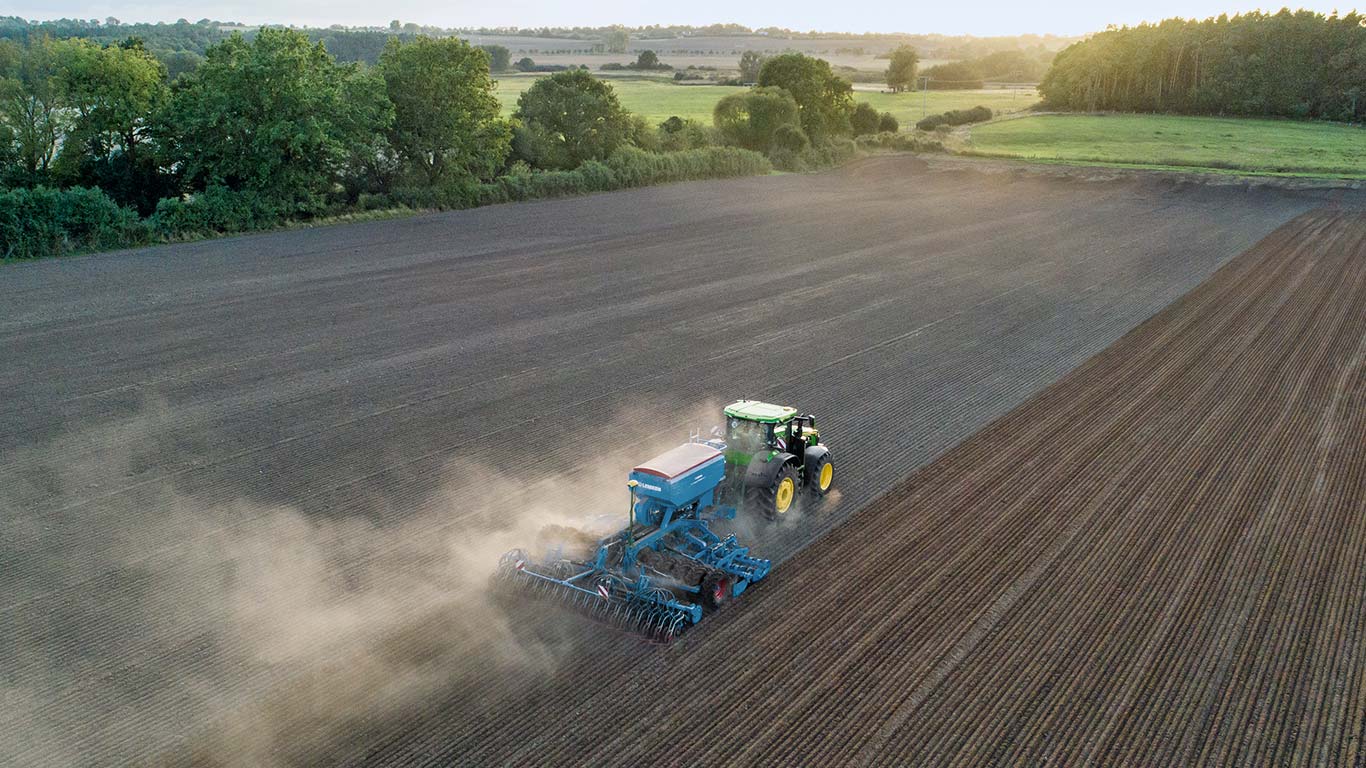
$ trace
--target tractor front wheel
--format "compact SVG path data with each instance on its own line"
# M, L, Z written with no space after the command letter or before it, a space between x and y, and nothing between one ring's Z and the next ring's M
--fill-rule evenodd
M805 479L807 490L816 497L823 497L831 490L833 483L833 464L828 454L824 454L805 468L808 475Z

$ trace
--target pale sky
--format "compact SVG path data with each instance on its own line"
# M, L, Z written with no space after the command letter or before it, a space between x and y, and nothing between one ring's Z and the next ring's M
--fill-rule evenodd
M1083 34L1103 29L1108 24L1131 24L1177 16L1201 18L1242 11L1280 8L1246 0L1150 0L1140 3L1069 0L1062 2L1022 2L1018 0L981 0L974 2L837 3L830 0L749 0L742 2L698 0L676 3L652 3L633 0L581 3L570 0L515 0L433 3L428 0L389 0L381 4L368 0L221 0L210 4L167 0L0 0L0 15L16 15L31 19L116 17L126 22L208 18L252 24L273 23L324 26L336 23L351 25L384 25L392 18L446 27L513 26L575 26L738 23L753 27L776 26L800 30L966 34L984 36L1030 33ZM1303 6L1326 14L1337 6L1312 3Z

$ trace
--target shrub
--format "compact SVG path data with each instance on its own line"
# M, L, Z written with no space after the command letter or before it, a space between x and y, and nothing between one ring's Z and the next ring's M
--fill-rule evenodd
M807 150L810 145L809 139L803 130L798 125L785 125L780 127L773 134L771 145L774 151L783 150L792 153L800 153Z
M943 126L957 126L987 121L991 119L993 115L991 109L980 105L967 110L953 110L937 115L931 115L917 122L916 127L923 131L930 131Z
M857 154L857 145L852 139L844 138L832 138L814 145L803 154L803 159L808 167L821 167L838 165L854 158Z
M447 210L474 207L480 204L482 199L482 185L474 177L465 177L458 179L448 180L435 185L420 184L409 186L402 186L392 190L391 197L397 202L410 208Z
M39 187L32 189L17 189L0 192L0 257L24 259L59 255L91 250L110 249L138 245L147 241L148 230L133 210L119 206L101 190L88 188L73 188L62 190Z
M720 147L663 153L647 152L634 147L621 147L606 162L588 161L569 171L528 171L525 167L480 187L480 202L486 204L548 198L687 180L755 175L769 172L773 167L761 154L730 147Z
M851 128L854 136L870 135L878 132L880 116L874 107L866 102L859 102L855 107L850 119Z
M774 134L781 126L800 126L800 114L798 104L790 93L780 88L772 87L762 87L724 97L715 106L713 112L714 124L725 142L742 148L760 152L767 152L771 145Z
M716 129L691 118L687 119L674 116L660 123L658 131L659 150L668 152L703 148L721 143L721 137Z
M900 130L899 122L896 117L889 112L882 114L879 119L878 126L878 132L888 132L895 133Z
M789 147L775 146L769 156L774 166L784 171L803 172L838 165L852 159L856 156L861 145L849 138L834 138L819 142L814 142L797 151Z
M808 169L801 153L778 146L771 151L769 157L774 166L781 170L791 172L803 172Z
M221 187L212 187L187 198L166 198L159 202L154 213L148 220L148 225L157 235L169 239L181 239L218 233L234 233L266 228L279 224L290 212L275 201L255 191L234 191Z
M658 151L662 148L657 129L644 116L632 114L630 120L630 133L628 138L630 145L649 151Z
M662 183L710 178L722 178L762 174L772 170L771 163L759 153L734 147L717 147L666 153L649 153L625 146L606 160L621 187L634 187Z
M389 195L381 193L360 193L357 200L356 208L362 211L368 211L383 210L395 207L396 203Z
M873 135L858 137L857 144L860 149L871 150L875 149L910 152L943 151L944 147L941 140L921 134L893 132L882 132Z

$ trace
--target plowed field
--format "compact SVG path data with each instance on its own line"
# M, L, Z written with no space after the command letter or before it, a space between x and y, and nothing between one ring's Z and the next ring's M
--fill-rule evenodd
M393 744L363 755L365 761L433 765L451 762L514 764L1009 764L1361 764L1366 713L1366 214L1319 212L1297 218L1113 346L926 468L790 561L724 618L701 628L686 644L625 665L610 653L588 654L528 691L488 707L484 698L455 695Z
M316 230L301 230L0 268L0 765L258 765L753 761L1071 756L1238 758L1294 748L1347 760L1362 729L1360 563L1362 246L1358 219L1307 212L1344 203L1337 193L1190 184L1162 177L1097 180L932 169L911 158L878 158L831 173L700 183ZM504 612L483 594L489 568L543 524L625 513L627 468L715 421L719 406L740 395L787 402L815 413L839 463L838 496L781 528L741 530L760 552L782 562L768 581L664 651L539 610Z

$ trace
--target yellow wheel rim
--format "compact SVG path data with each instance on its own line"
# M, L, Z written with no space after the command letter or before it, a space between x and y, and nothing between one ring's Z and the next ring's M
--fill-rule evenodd
M781 481L778 487L775 500L776 511L779 513L785 513L790 507L793 501L795 494L795 481L790 477L784 477Z
M821 468L819 476L819 486L820 490L825 491L829 489L831 485L833 476L833 467L831 463L826 463Z

